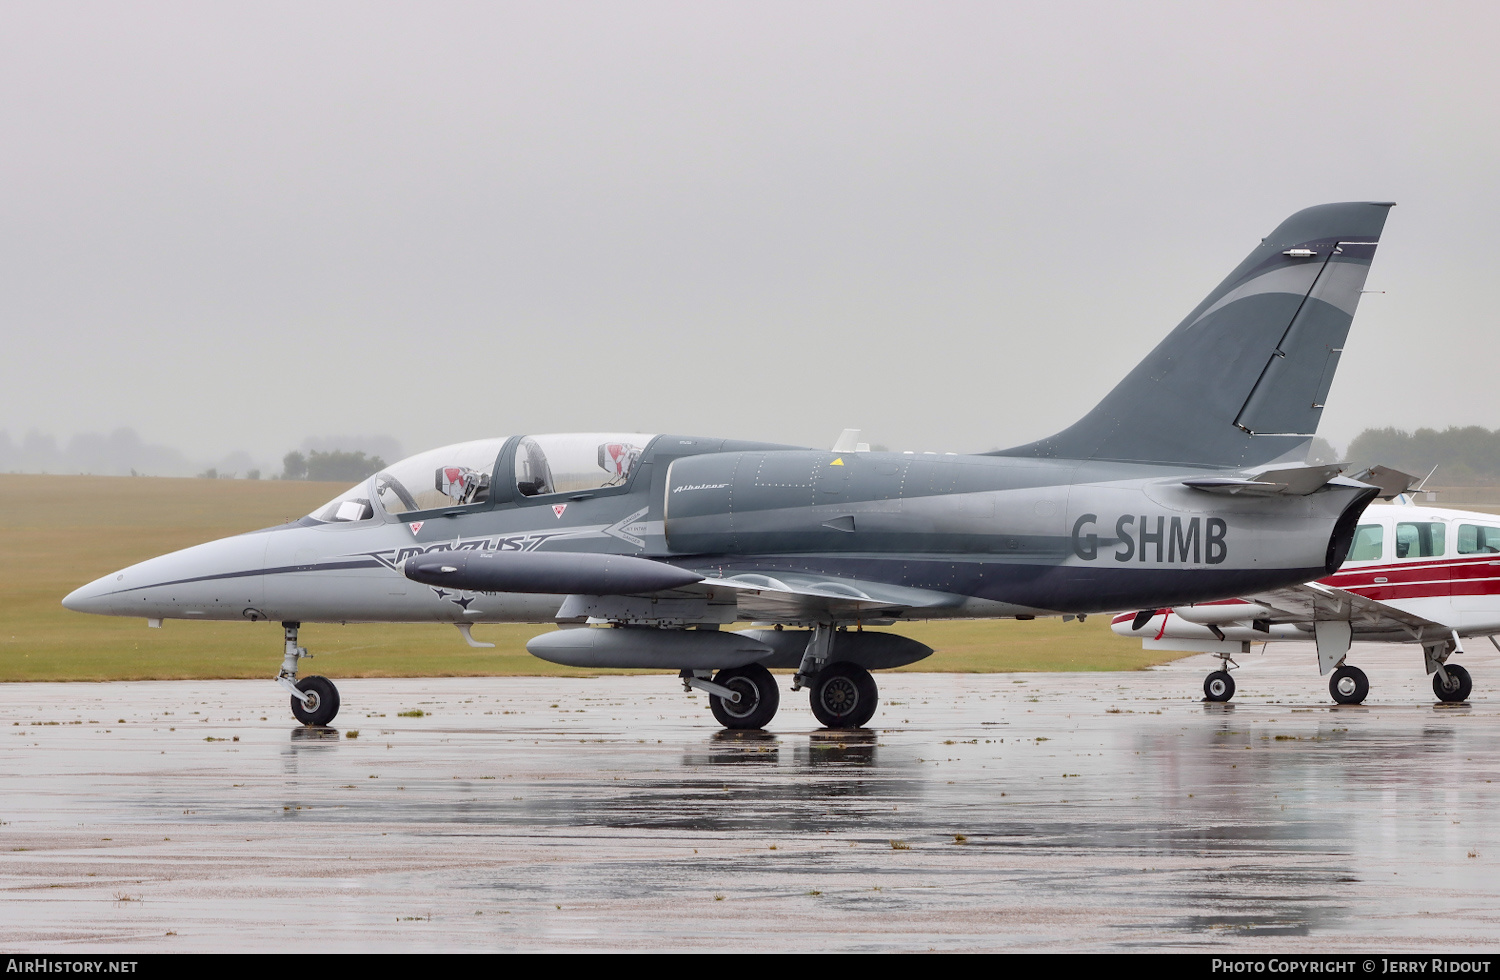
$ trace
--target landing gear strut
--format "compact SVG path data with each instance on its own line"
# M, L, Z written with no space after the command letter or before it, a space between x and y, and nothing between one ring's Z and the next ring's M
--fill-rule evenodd
M1433 689L1436 696L1442 702L1459 703L1467 700L1472 690L1472 680L1467 670L1460 665L1448 662L1451 655L1464 653L1459 633L1454 629L1449 640L1424 644L1423 648L1427 671L1433 675ZM1500 651L1500 643L1491 635L1490 641Z
M297 720L308 726L327 726L337 714L340 706L340 697L334 684L324 676L310 675L298 681L296 677L298 660L312 656L298 644L299 622L283 622L285 649L283 665L276 679L277 684L290 692L292 713Z
M1221 661L1221 668L1208 674L1204 682L1204 700L1210 702L1227 702L1233 697L1236 687L1235 683L1230 673L1230 666L1238 666L1228 654L1218 654Z

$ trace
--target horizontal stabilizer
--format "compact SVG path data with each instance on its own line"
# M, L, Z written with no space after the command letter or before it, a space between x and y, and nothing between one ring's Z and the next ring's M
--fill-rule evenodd
M1419 483L1419 477L1382 465L1375 465L1352 475L1352 479L1377 487L1380 491L1379 496L1383 499L1391 499L1410 490Z
M702 581L701 575L659 562L629 556L586 553L500 551L486 552L466 550L432 552L411 557L404 564L404 574L411 580L438 587L469 591L582 595L637 595L676 589Z
M1322 464L1268 469L1252 472L1243 478L1213 477L1192 478L1182 481L1183 485L1205 492L1228 495L1271 496L1279 495L1304 496L1312 493L1324 486L1343 470L1338 464Z

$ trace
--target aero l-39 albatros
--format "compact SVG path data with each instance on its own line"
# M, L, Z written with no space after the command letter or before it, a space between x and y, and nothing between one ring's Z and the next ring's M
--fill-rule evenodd
M297 677L303 622L433 622L454 624L472 644L471 625L491 622L557 623L566 627L531 639L530 653L566 665L678 669L685 687L706 691L715 718L729 728L763 728L779 708L779 692L768 667L796 668L791 690L809 688L814 715L827 727L863 726L875 711L878 689L869 671L915 662L933 651L915 640L862 628L910 619L1036 617L1166 607L1249 594L1327 576L1344 562L1359 516L1378 489L1302 461L1319 420L1390 204L1344 202L1305 209L1284 221L1086 416L1054 437L983 455L885 453L839 444L832 451L680 435L571 434L499 437L432 450L394 464L293 524L223 539L141 562L86 585L62 600L70 610L148 618L280 621L285 655L277 682L291 693L291 710L304 724L327 724L339 709L338 691L324 676ZM721 630L743 620L765 628Z

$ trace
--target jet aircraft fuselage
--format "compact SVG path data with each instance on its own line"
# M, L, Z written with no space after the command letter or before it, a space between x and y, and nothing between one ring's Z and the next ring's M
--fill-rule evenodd
M198 546L131 566L79 589L63 601L78 611L161 619L273 620L284 624L285 656L277 682L290 691L298 718L324 725L338 709L337 692L325 677L297 678L297 631L303 622L447 622L463 630L484 622L553 623L573 627L533 638L527 649L545 659L580 665L678 668L686 685L707 691L716 717L729 727L760 728L775 714L779 696L767 667L796 667L793 690L810 684L814 711L825 724L846 728L868 722L877 695L869 670L909 663L933 652L918 642L861 628L913 619L1045 616L1173 606L1252 593L1326 576L1343 562L1360 512L1377 489L1301 461L1319 420L1390 205L1351 202L1305 209L1284 221L1086 416L1054 437L979 456L822 450L693 436L608 433L518 436L458 444L414 456L377 473L298 522ZM996 384L1014 369L997 350ZM772 629L720 631L740 620Z
M315 622L554 623L570 592L494 592L413 580L403 573L408 561L445 552L627 555L668 563L703 576L695 595L727 583L712 599L712 622L758 621L854 623L906 619L1043 616L1202 601L1310 580L1335 571L1367 488L1337 479L1302 498L1206 494L1181 482L1204 471L1153 465L928 454L823 451L671 435L573 434L503 439L449 447L390 468L295 523L208 543L125 568L69 596L70 608L153 619L260 620ZM561 453L561 467L608 445L626 445L637 456L615 486L583 486L606 473L568 472L570 487L526 495L525 467ZM434 475L477 453L489 455L481 499L429 507L415 495L433 496ZM777 582L789 608L776 611Z

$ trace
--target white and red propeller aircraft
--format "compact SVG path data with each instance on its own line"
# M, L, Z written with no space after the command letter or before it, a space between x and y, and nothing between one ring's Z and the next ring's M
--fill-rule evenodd
M1316 581L1220 601L1120 614L1111 620L1114 633L1141 639L1146 649L1211 653L1221 657L1222 667L1206 677L1203 691L1208 701L1228 701L1236 691L1230 671L1234 654L1249 653L1251 643L1315 640L1320 671L1331 676L1329 688L1335 702L1360 704L1370 692L1366 673L1345 661L1353 640L1419 644L1439 701L1467 701L1473 686L1468 671L1448 658L1463 652L1464 639L1485 637L1500 650L1495 634L1500 633L1500 515L1419 505L1404 491L1388 502L1369 505L1359 522L1346 561L1336 573ZM1406 476L1384 469L1384 475Z

